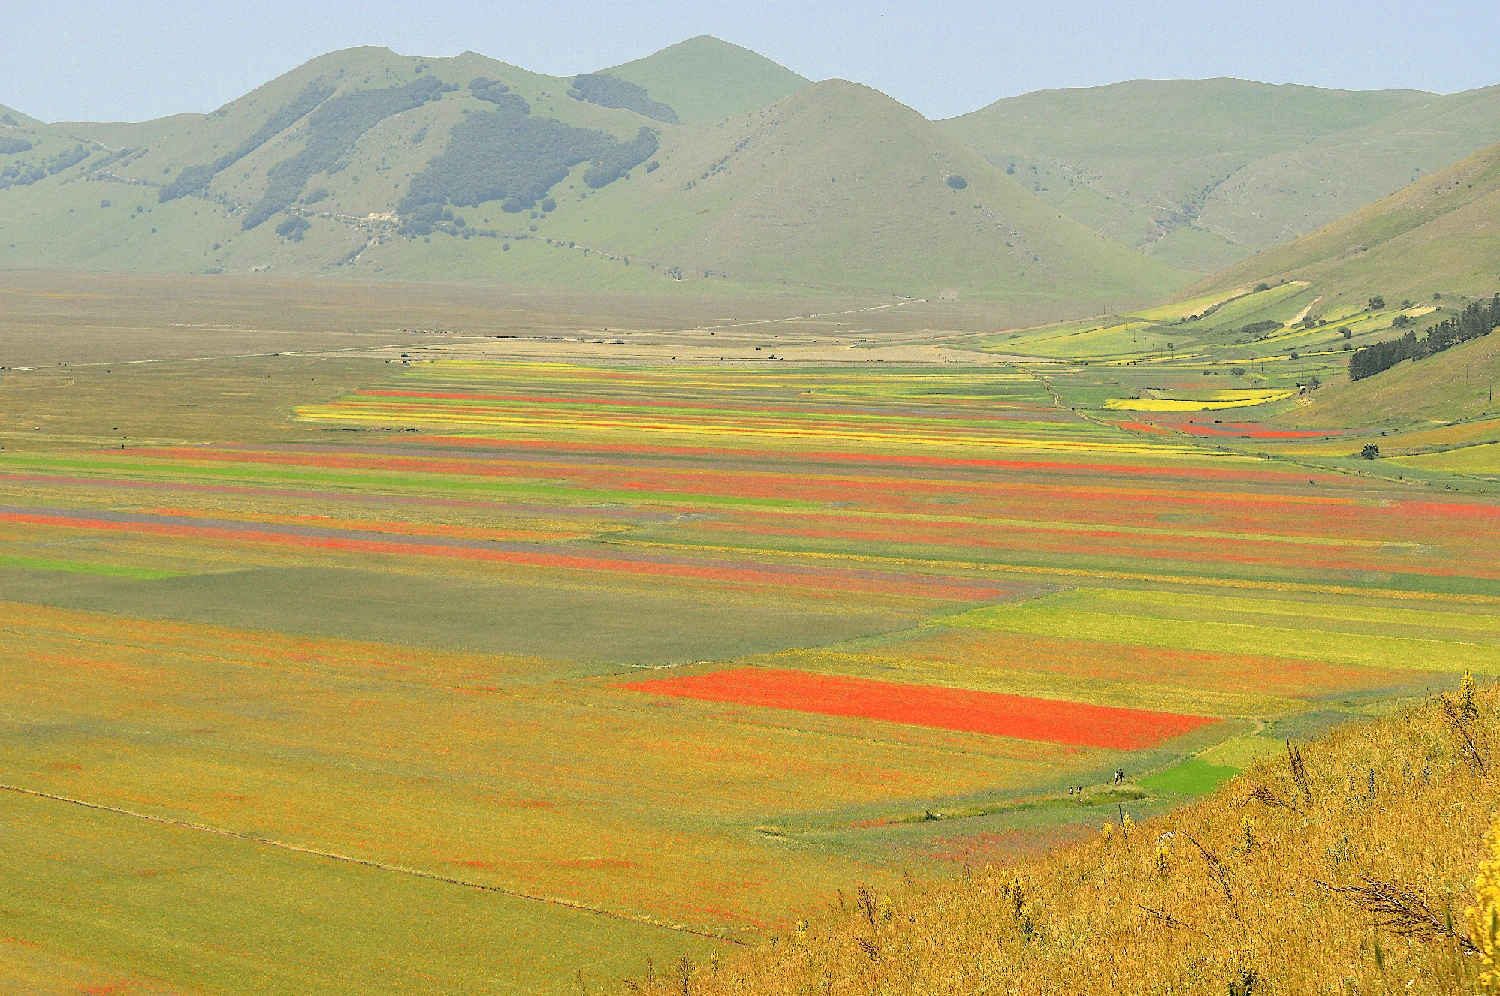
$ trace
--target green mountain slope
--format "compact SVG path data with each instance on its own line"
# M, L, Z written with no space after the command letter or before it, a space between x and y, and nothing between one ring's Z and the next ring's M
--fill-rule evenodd
M1105 235L1204 274L1337 219L1500 138L1500 87L1442 97L1415 91L1343 91L1222 79L1201 81L1138 81L1088 89L1045 91L1004 100L943 124L993 163L1010 170L1038 196Z
M1358 303L1377 293L1388 299L1428 299L1433 294L1487 296L1500 288L1500 144L1493 145L1312 233L1258 255L1208 279L1184 294L1207 293L1256 281L1309 280L1321 302L1313 311L1319 314L1339 303Z
M33 147L0 159L0 266L39 266L503 281L545 286L639 290L683 286L740 293L777 289L975 296L1021 300L1150 300L1190 281L1191 276L1104 240L1033 197L930 121L874 90L837 82L802 88L768 107L712 123L676 124L610 105L609 81L583 94L572 80L539 75L473 54L430 60L365 47L322 56L208 115L182 115L140 124L70 123L9 128ZM630 102L658 117L665 100L629 91Z
M875 90L842 81L826 81L801 90L769 107L711 126L683 129L664 138L657 171L598 193L587 202L564 203L543 230L617 253L635 253L695 271L749 280L845 289L882 287L913 295L936 295L946 291L996 298L1121 297L1144 300L1154 289L1179 284L1183 274L1108 242L1040 202L918 113Z
M807 79L754 52L705 34L679 43L650 56L604 70L608 74L643 86L654 99L674 108L681 122L690 123L720 120L766 106L811 83Z
M25 126L39 124L35 119L13 108L0 104L0 128Z

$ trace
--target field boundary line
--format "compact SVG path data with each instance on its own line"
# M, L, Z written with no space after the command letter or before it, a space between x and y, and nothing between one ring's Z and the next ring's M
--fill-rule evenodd
M755 555L795 564L798 558L863 563L874 561L906 567L944 568L1002 574L1006 573L1159 583L1180 586L1196 586L1380 597L1394 600L1447 601L1461 604L1490 605L1500 604L1500 596L1466 593L1452 593L1384 588L1369 588L1307 582L1205 577L1045 566L928 559L875 554L859 555L811 550L786 550L717 544L693 544L651 540L607 538L596 541L602 546L656 548L675 551L729 553L742 556ZM952 575L928 574L923 577L944 578ZM982 580L960 574L960 580Z
M666 929L745 947L745 941L678 924L665 923L648 917L619 912L559 898L543 896L479 883L395 864L330 852L212 826L171 819L38 790L0 783L0 790L31 797L65 803L97 811L127 816L159 824L232 838L294 852L530 901L558 906L601 916L624 920L662 929Z

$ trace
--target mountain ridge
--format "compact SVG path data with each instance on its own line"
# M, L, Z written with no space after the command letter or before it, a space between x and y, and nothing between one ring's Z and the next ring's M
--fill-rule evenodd
M457 279L638 290L684 285L741 294L764 289L1043 300L1081 294L1145 301L1190 280L1189 275L1122 250L1054 212L917 113L878 91L837 80L798 88L770 105L720 120L674 123L590 99L573 80L536 74L471 53L445 59L398 55L384 48L356 48L319 57L206 115L182 115L143 124L75 123L30 127L40 145L17 160L0 193L0 264L226 272L338 273L404 279ZM81 157L54 173L37 173L72 157Z
M1500 138L1500 87L1442 96L1413 90L1349 91L1221 78L1210 80L1135 80L1099 87L1039 91L1001 100L943 123L994 164L1016 170L1033 192L1095 230L1150 254L1204 274L1322 226ZM1438 129L1432 123L1468 113L1460 125Z

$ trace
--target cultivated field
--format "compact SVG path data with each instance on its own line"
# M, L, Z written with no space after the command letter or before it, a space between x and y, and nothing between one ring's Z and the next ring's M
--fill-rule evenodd
M413 315L379 289L331 290L311 316L286 303L324 290L270 284L240 318L208 290L175 313L145 284L74 288L13 280L4 290L24 320L0 371L0 828L6 895L0 921L0 987L39 992L589 992L686 955L700 962L762 939L863 882L881 890L1003 860L1094 831L1103 820L1159 814L1297 738L1475 675L1500 676L1500 503L1287 456L1246 406L1233 447L1108 402L1152 392L1190 402L1205 360L1122 356L1114 365L1013 359L1044 332L996 337L993 317L934 304L849 301L693 320L689 302L642 299L517 302L510 318L482 295ZM1289 357L1209 392L1284 392L1302 369ZM1293 291L1271 291L1266 308L1296 308Z

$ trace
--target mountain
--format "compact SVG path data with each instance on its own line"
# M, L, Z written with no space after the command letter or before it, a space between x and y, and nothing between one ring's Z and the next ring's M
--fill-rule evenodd
M1314 232L1277 247L1227 269L1183 293L1192 296L1260 281L1307 280L1324 305L1313 310L1320 312L1336 301L1359 302L1377 293L1391 301L1403 298L1426 300L1436 293L1446 296L1488 296L1500 289L1500 144L1495 144Z
M711 72L704 57L733 47L697 38L633 67L569 79L540 75L469 52L449 60L402 56L373 47L322 56L207 115L183 114L140 124L71 123L6 126L28 148L0 156L0 266L363 275L391 278L500 281L543 286L637 290L677 287L743 293L769 290L972 296L1018 300L1149 300L1179 288L1191 275L1111 243L1037 199L937 125L878 91L838 81L800 87L771 104L724 119L694 122L709 107L753 103L775 77L753 53L721 59L745 72ZM711 101L686 100L695 71Z
M1500 86L1445 97L1416 91L1346 91L1215 78L1202 81L1136 81L1086 89L1042 91L999 101L943 125L1045 200L1103 234L1178 265L1204 274L1324 225L1500 139Z
M13 108L0 104L0 128L28 126L39 124L36 120Z
M1181 273L1137 257L1056 213L916 112L877 91L845 81L826 81L798 91L765 109L708 127L683 130L663 139L659 170L593 196L587 210L559 208L554 222L569 236L616 253L637 252L651 258L692 260L694 268L767 283L800 282L826 288L889 287L906 294L935 295L947 288L987 297L1141 296L1181 281Z
M604 70L607 74L642 86L653 98L673 108L683 123L717 121L764 107L812 82L755 52L707 35L680 42L650 56Z

